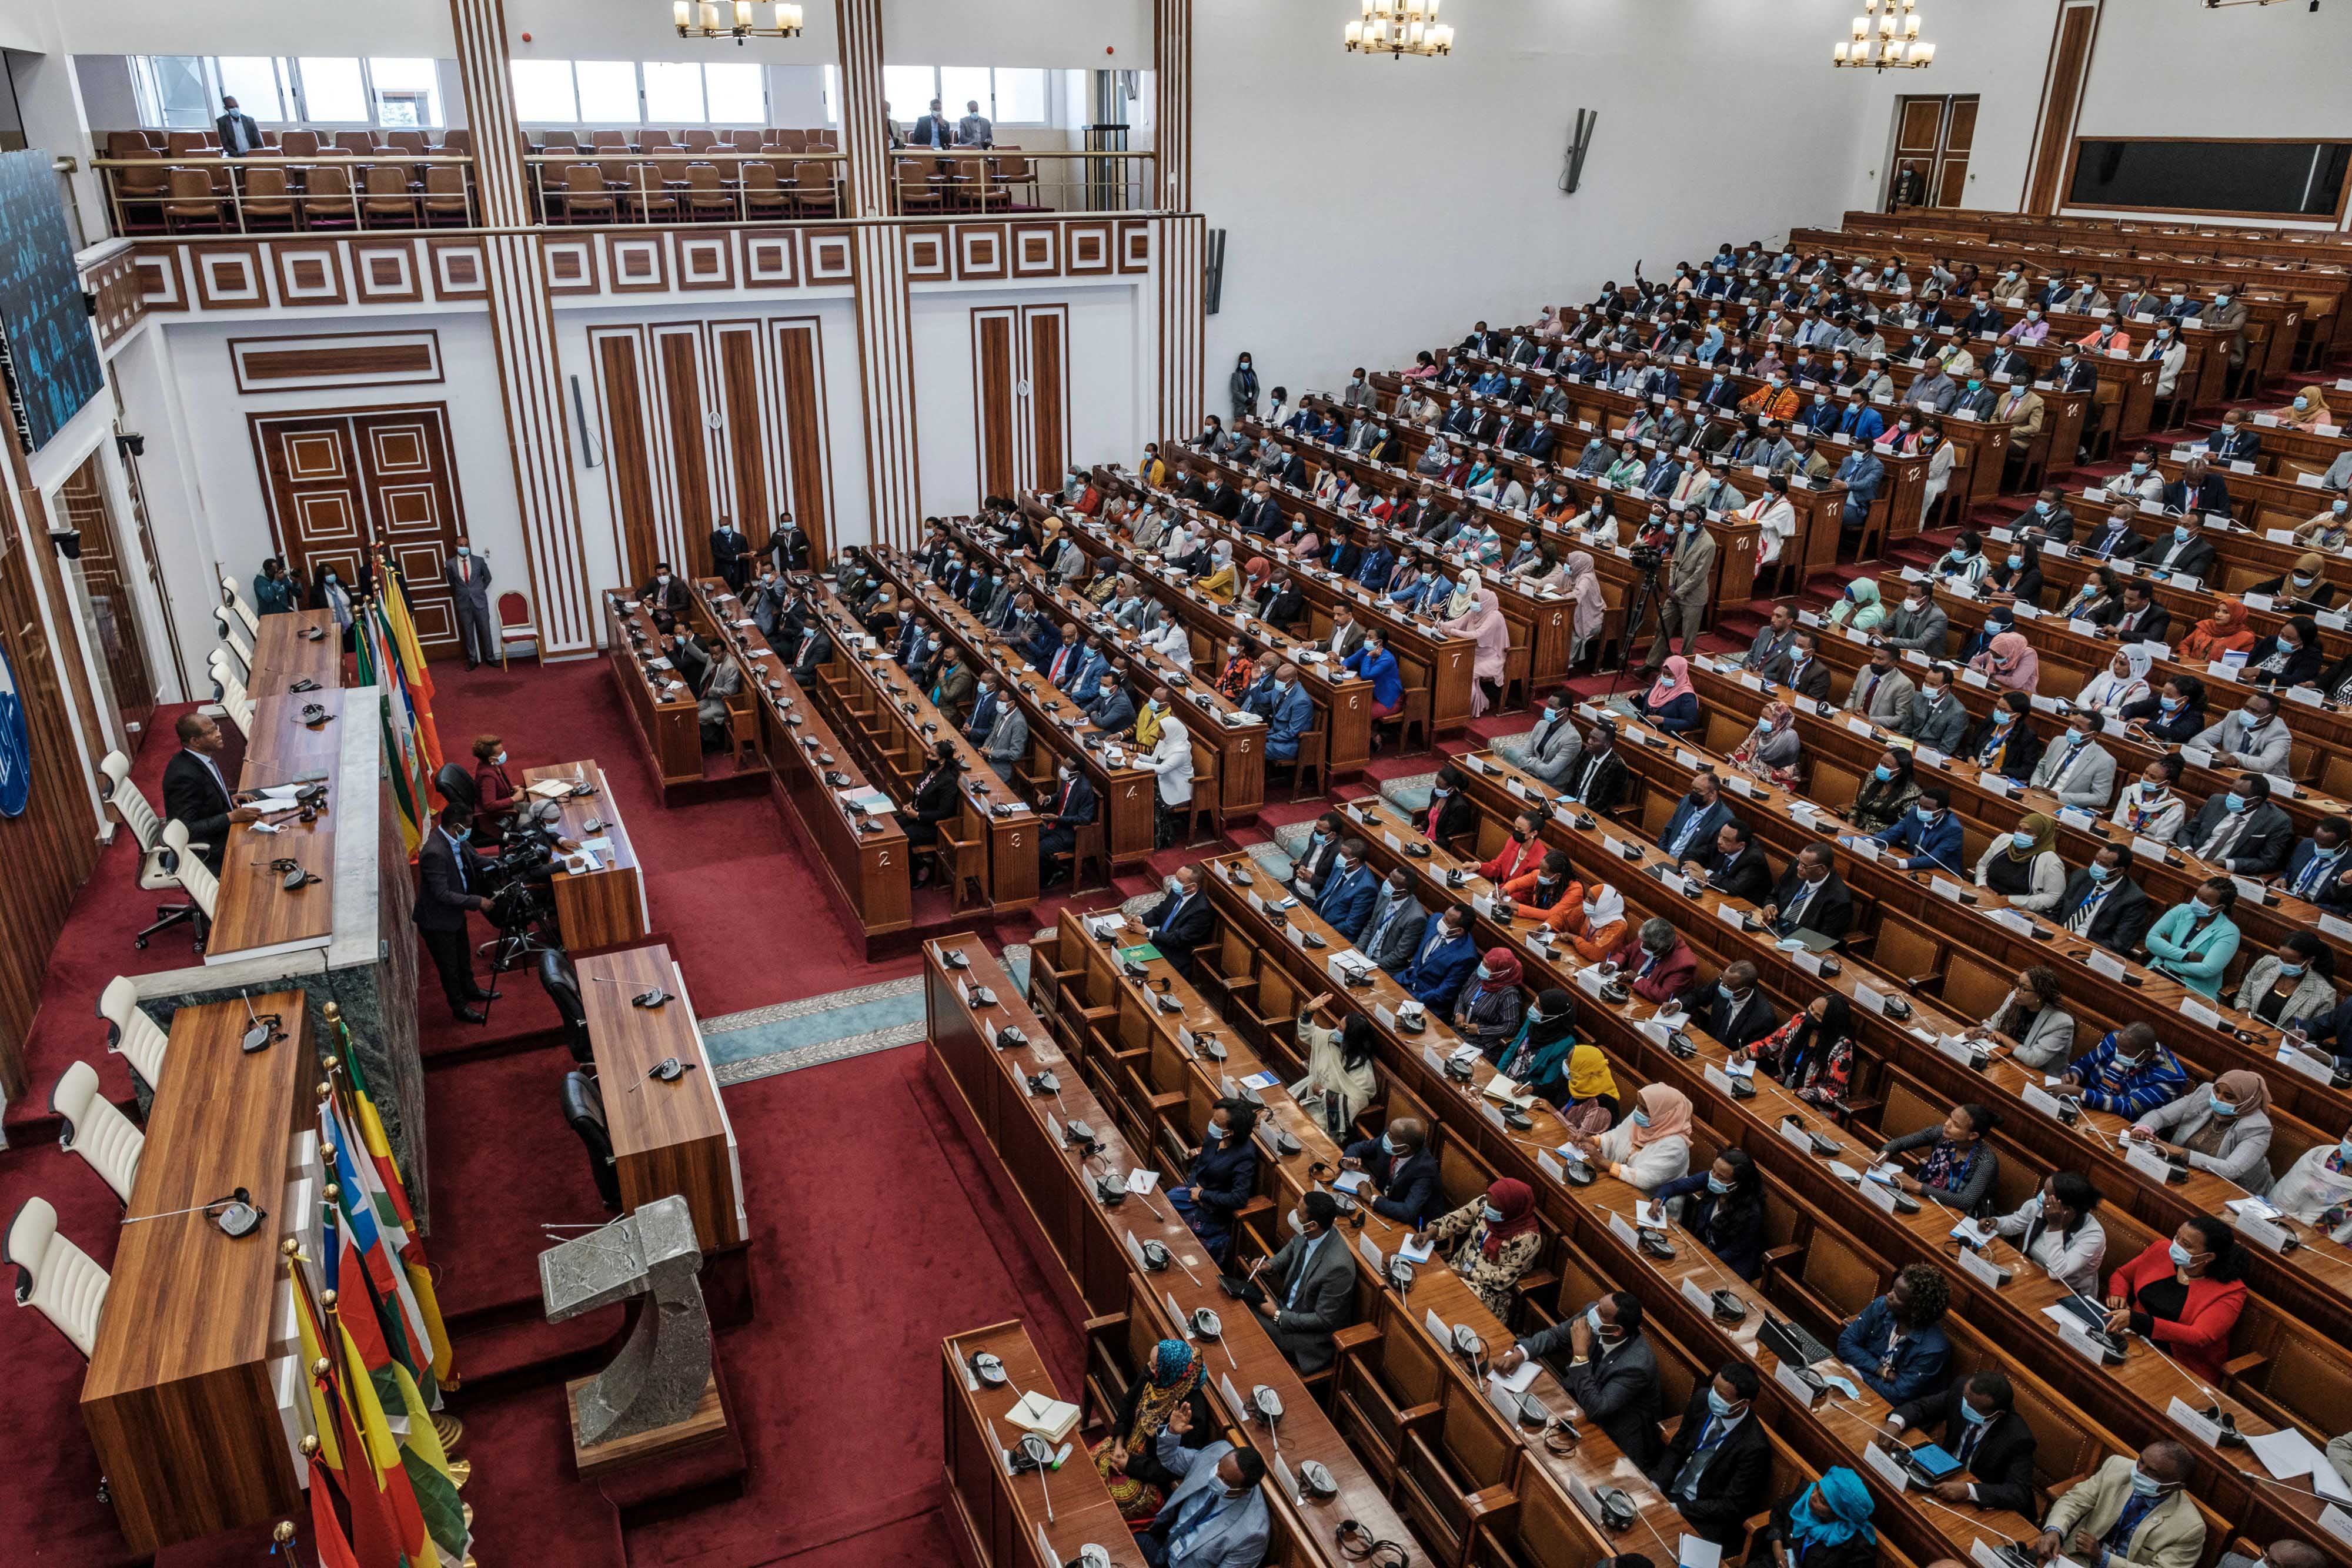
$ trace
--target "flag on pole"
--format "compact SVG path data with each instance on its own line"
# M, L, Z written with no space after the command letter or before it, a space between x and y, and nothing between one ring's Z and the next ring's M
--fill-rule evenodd
M331 1372L318 1375L312 1371L327 1354L327 1333L318 1320L307 1284L298 1279L294 1291L305 1378L310 1389L313 1429L320 1442L319 1458L339 1473L346 1465L338 1435L341 1425L330 1401L340 1404L342 1397Z
M439 1305L423 1239L418 1232L403 1179L367 1082L348 1023L338 1015L332 1027L347 1078L348 1120L354 1120L377 1178L373 1189L387 1232L396 1230L403 1239L395 1249L409 1286L410 1297L420 1312L425 1338L430 1348L431 1383L436 1392L457 1386L453 1354Z
M386 1227L380 1217L373 1163L354 1156L354 1136L341 1118L334 1097L320 1101L320 1134L322 1145L332 1143L337 1213L332 1216L344 1251L337 1254L340 1264L347 1256L351 1266L339 1268L336 1288L348 1315L355 1288L362 1284L382 1322L381 1336L389 1358L430 1381L429 1351L419 1351L430 1342L425 1315L411 1289L408 1274L396 1253L405 1234ZM394 1406L388 1383L380 1390L388 1407ZM379 1363L370 1362L371 1374L378 1374Z
M326 1437L321 1435L321 1454L314 1454L310 1460L310 1488L313 1539L320 1568L363 1568L336 1513L333 1493L335 1490L329 1468L321 1458Z
M384 1561L422 1568L436 1563L436 1552L426 1530L401 1450L352 1329L370 1315L363 1309L355 1311L339 1300L336 1312L350 1389L357 1416L358 1429L349 1449L362 1460L349 1467L355 1496L370 1483L382 1498L394 1554Z
M394 1370L407 1413L407 1431L401 1443L401 1460L424 1523L443 1568L461 1568L471 1544L457 1489L422 1392L404 1369L395 1364Z
M359 685L379 689L379 716L385 765L391 778L405 853L413 858L419 848L429 811L416 758L397 714L393 686L397 675L385 640L381 614L373 605L363 607L354 620L354 643Z

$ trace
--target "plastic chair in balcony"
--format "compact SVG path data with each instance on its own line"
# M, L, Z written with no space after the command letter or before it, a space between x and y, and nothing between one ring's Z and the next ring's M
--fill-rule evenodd
M687 167L687 203L690 221L728 221L735 215L734 193L727 189L718 166L708 162L694 162Z
M669 186L665 165L647 160L629 165L625 171L626 182L624 200L632 222L669 222L677 220L679 210L679 197Z
M372 228L413 228L417 226L417 210L405 169L396 165L376 164L365 168L365 198L362 204L365 224Z
M827 161L803 159L794 162L793 197L795 212L803 215L835 216L837 213L837 194L835 183L835 164Z
M334 134L333 147L336 152L347 153L356 158L374 156L379 151L374 133L367 131L340 131Z
M312 230L357 227L358 211L348 166L324 162L309 169L301 211L304 228Z
M740 129L729 132L729 139L737 153L754 156L763 151L761 132L756 130Z
M617 217L616 201L605 184L602 171L594 164L578 163L564 166L560 189L562 214L568 223L613 222Z
M943 204L941 195L934 186L929 171L933 159L902 158L897 161L895 179L900 211L906 213L940 210Z
M434 165L426 168L422 208L426 226L469 226L472 221L470 201L462 170L452 166Z
M237 210L246 232L294 229L296 222L296 207L288 173L282 167L257 166L244 171L244 191Z
M201 169L174 169L169 172L169 198L163 208L168 229L174 234L198 230L220 231L225 227L220 198L215 193L208 172Z
M472 156L474 147L470 129L457 128L445 131L441 150L445 154Z
M675 136L667 129L647 128L641 137L640 149L646 153L675 153L682 150Z
M716 131L707 129L687 129L682 131L681 136L685 147L688 152L699 153L710 152L718 146L718 137Z
M775 165L761 160L742 163L740 170L744 214L751 218L774 218L785 215L791 199L781 184Z
M592 149L600 152L624 153L635 151L629 141L625 132L616 129L595 130L590 133Z

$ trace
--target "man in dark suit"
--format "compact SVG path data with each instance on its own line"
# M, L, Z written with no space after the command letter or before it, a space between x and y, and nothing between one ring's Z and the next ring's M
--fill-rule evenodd
M1759 974L1754 963L1742 959L1727 967L1713 984L1695 980L1676 999L1706 1033L1734 1051L1767 1035L1779 1026L1778 1017L1758 982Z
M2169 629L2169 610L2154 601L2152 586L2137 578L2125 581L2121 609L2104 629L2125 643L2168 641Z
M908 140L910 146L930 148L949 148L956 143L955 125L943 113L940 99L932 99L929 104L928 112L919 119Z
M1656 1461L1660 1448L1657 1428L1661 1415L1658 1365L1643 1331L1641 1300L1629 1292L1605 1292L1562 1322L1519 1340L1495 1364L1507 1374L1531 1357L1547 1360L1564 1349L1571 1353L1572 1361L1554 1367L1567 1393L1630 1459L1645 1468Z
M1318 1189L1305 1193L1294 1216L1298 1228L1261 1269L1250 1306L1265 1322L1271 1339L1297 1370L1310 1375L1328 1368L1335 1358L1334 1333L1354 1322L1355 1256L1348 1240L1338 1234L1339 1203L1329 1193Z
M1361 1172L1369 1184L1355 1195L1376 1214L1417 1228L1443 1207L1438 1155L1427 1146L1427 1126L1417 1118L1402 1115L1390 1120L1379 1138L1360 1140L1346 1146L1340 1163L1342 1172Z
M461 534L445 564L444 576L452 594L468 670L497 658L502 644L491 620L488 595L493 574L486 558L472 550L468 538Z
M1048 885L1075 872L1075 867L1065 863L1074 852L1076 828L1095 822L1098 810L1097 793L1083 771L1065 758L1059 765L1055 793L1042 808L1044 824L1038 844L1040 857L1049 863L1045 880Z
M1902 1404L1891 1411L1877 1442L1891 1452L1901 1452L1903 1431L1915 1427L1935 1434L1933 1440L1961 1465L1962 1472L1928 1489L1928 1494L1945 1504L2034 1514L2034 1467L2037 1441L2030 1424L2015 1411L2013 1389L2005 1375L1987 1368L1937 1393Z
M1793 632L1790 648L1765 668L1761 674L1766 681L1786 686L1798 695L1819 701L1830 695L1831 674L1827 664L1818 656L1818 638L1811 629L1801 629Z
M1561 792L1587 807L1594 815L1603 814L1613 809L1622 798L1630 776L1625 763L1616 753L1614 726L1598 723L1585 737L1585 748L1561 785Z
M222 100L223 111L215 121L217 139L224 156L237 157L265 151L260 130L253 118L242 111L236 98L225 97Z
M2339 914L2352 907L2352 888L2346 885L2345 877L2352 872L2352 855L2347 855L2347 838L2352 838L2352 822L2335 816L2316 822L2312 834L2296 846L2279 882L2281 893L2317 904L2325 910Z
M828 629L824 622L812 616L801 630L796 643L786 653L793 680L805 686L815 678L817 671L832 660L833 649Z
M1413 898L1411 877L1402 867L1391 872L1382 883L1362 933L1357 939L1359 949L1377 967L1394 976L1402 974L1418 949L1426 928L1427 915Z
M1181 977L1191 978L1194 950L1213 936L1213 915L1201 886L1202 873L1194 865L1182 867L1169 881L1167 894L1142 917L1148 938Z
M1722 799L1719 781L1712 772L1702 771L1694 775L1690 791L1679 801L1657 841L1670 854L1682 861L1714 842L1721 827L1732 820L1731 810Z
M1831 852L1822 844L1809 844L1801 849L1774 890L1770 900L1760 912L1765 921L1784 935L1809 929L1833 940L1842 939L1853 926L1853 906L1850 890L1831 865Z
M2137 560L2147 551L2154 541L2136 528L2137 507L2129 501L2110 507L2107 517L2085 536L2081 548L2086 559L2101 561L2111 559Z
M2161 499L2168 511L2201 515L2229 515L2231 502L2227 486L2220 475L2211 472L2208 458L2201 454L2189 457L2183 465L2181 475L2165 486Z
M239 802L228 786L217 760L226 743L217 721L193 710L176 720L175 734L182 747L166 764L163 780L163 818L184 822L191 842L206 845L201 860L217 876L220 871L231 824L257 821L263 814L258 808Z
M685 582L672 573L669 563L665 560L656 562L653 577L638 589L635 597L650 610L676 615L685 613L691 602L691 595Z
M768 550L782 574L805 570L809 568L811 548L808 537L793 520L790 512L780 513L771 535Z
M455 1016L468 1023L484 1023L487 1016L477 1004L495 998L499 992L480 987L472 973L467 915L487 906L487 862L470 846L471 812L463 806L451 804L440 811L437 831L427 834L419 849L420 891L412 917L439 975L448 1005Z
M2241 876L2262 878L2273 876L2287 864L2295 839L2292 819L2271 800L2272 789L2265 776L2248 773L2229 790L2210 796L2176 841L2180 848L2205 860L2221 863L2227 872Z
M1269 481L1260 480L1249 500L1244 503L1236 517L1237 526L1244 533L1257 537L1274 537L1285 527L1283 515Z
M1243 504L1239 492L1225 484L1222 472L1213 474L1200 498L1201 505L1220 517L1231 521L1238 517Z
M2048 915L2060 926L2115 954L2127 956L2139 946L2157 913L2144 890L2128 875L2135 858L2129 846L2110 844L2102 847L2090 865L2073 873L2058 904Z
M718 574L727 582L731 591L740 596L747 582L751 548L741 530L730 519L721 518L710 536L710 549Z
M1759 904L1769 895L1771 876L1762 846L1741 821L1727 816L1717 827L1711 841L1703 841L1679 865L1684 874L1700 876L1722 896Z
M2203 536L2202 517L2200 511L2167 511L2172 527L2140 559L2140 564L2152 571L2196 577L2201 582L2212 576L2217 553L2214 545Z
M1696 1534L1736 1552L1744 1545L1747 1520L1769 1506L1773 1451L1762 1423L1750 1417L1761 1381L1753 1366L1743 1361L1727 1362L1708 1383L1695 1387L1674 1438L1650 1467L1650 1480L1676 1508Z

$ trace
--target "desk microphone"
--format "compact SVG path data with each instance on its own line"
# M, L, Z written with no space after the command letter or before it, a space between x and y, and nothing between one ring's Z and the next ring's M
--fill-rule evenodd
M298 860L289 857L280 857L263 862L250 862L254 869L264 869L281 874L281 890L293 891L320 881L320 877L304 870Z
M674 998L657 984L639 992L631 998L633 1005L650 1009L658 1008ZM618 985L632 984L616 978L593 975L587 977L592 982Z
M241 1040L241 1051L250 1054L285 1038L279 1014L257 1015L253 1009L248 991L240 990L239 995L247 1007L249 1026Z

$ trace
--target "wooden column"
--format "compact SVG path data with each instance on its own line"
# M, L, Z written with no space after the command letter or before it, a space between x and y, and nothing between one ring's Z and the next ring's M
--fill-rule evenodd
M1158 208L1180 212L1191 204L1190 166L1192 104L1192 0L1154 0L1156 99L1154 143Z
M2065 204L2064 183L2071 168L2074 137L2102 10L2103 0L2064 0L2055 19L2021 210L2029 215L2051 215Z
M836 0L836 17L841 56L843 149L846 155L847 201L845 212L850 217L887 216L891 208L888 135L883 108L884 47L881 0Z
M596 623L579 520L579 505L539 233L526 227L531 219L522 137L511 94L510 55L502 0L450 0L462 86L476 148L477 179L486 227L494 231L485 240L491 325L513 462L517 503L529 559L521 564L549 654L586 653L593 648ZM517 586L513 566L493 560L494 588Z
M872 540L909 548L917 539L920 510L908 281L902 233L881 221L891 214L891 164L882 106L883 30L881 0L837 0L836 16L840 37L844 150L848 159L847 215L863 220L855 230L856 322Z

